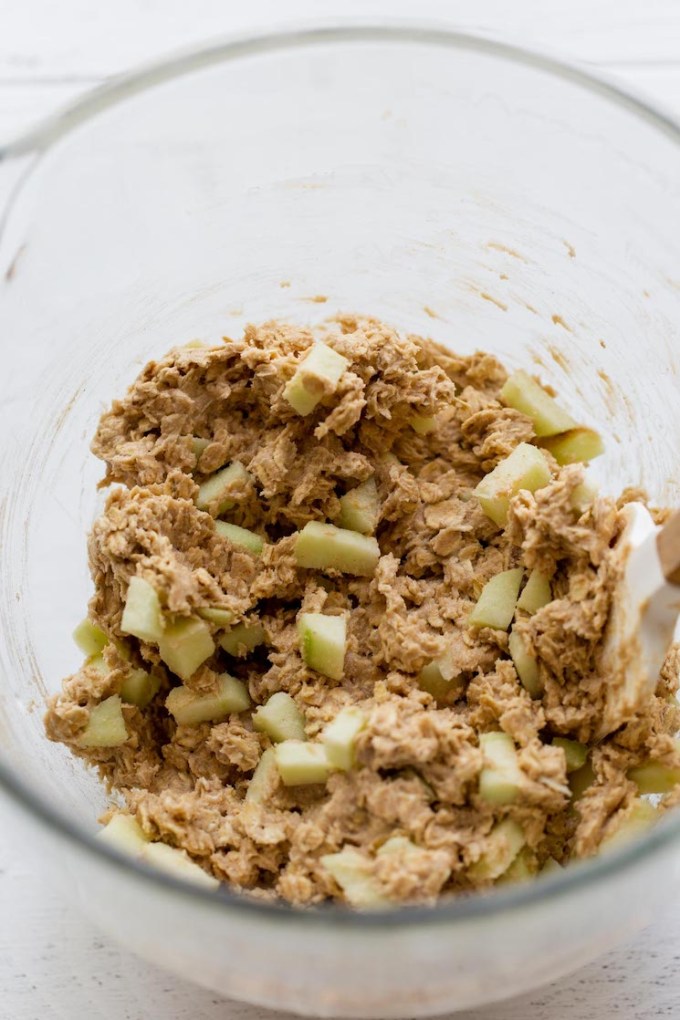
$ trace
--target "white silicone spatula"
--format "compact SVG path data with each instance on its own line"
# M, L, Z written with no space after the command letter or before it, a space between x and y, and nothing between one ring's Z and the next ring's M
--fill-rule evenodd
M680 511L676 513L662 528L656 526L646 507L640 503L631 503L622 510L627 519L617 547L622 559L622 573L613 597L611 614L602 655L602 671L607 678L606 703L600 737L607 735L631 718L642 703L655 689L664 660L672 642L680 611Z

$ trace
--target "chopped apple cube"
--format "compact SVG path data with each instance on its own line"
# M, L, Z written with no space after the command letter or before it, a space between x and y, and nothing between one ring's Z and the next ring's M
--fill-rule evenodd
M203 452L210 444L210 440L202 437L192 437L192 449L197 465Z
M123 660L128 661L130 658L130 648L126 640L118 638L114 638L111 643L114 645L119 657Z
M382 908L390 906L390 899L383 893L378 881L373 874L373 862L358 850L350 846L346 846L339 852L322 856L320 862L329 873L343 892L348 903L357 908Z
M499 884L514 883L526 881L534 877L536 873L536 865L533 857L525 846L520 851L508 869L502 874L498 880Z
M583 766L569 775L568 780L570 788L572 792L572 803L578 801L586 791L596 780L596 776L589 759Z
M542 440L541 446L549 451L561 466L581 462L586 463L606 452L602 438L598 432L586 427L577 427L558 435Z
M421 689L428 693L439 703L444 704L452 687L452 681L447 680L443 677L436 659L425 665L420 671L418 675L418 683Z
M111 845L123 852L137 856L142 852L149 841L141 827L133 816L122 813L115 813L109 821L97 834L98 839Z
M531 572L517 604L518 608L532 615L552 600L550 579L535 567Z
M83 668L94 669L102 674L106 674L109 672L109 668L101 653L100 654L90 657L85 663Z
M217 878L210 875L194 862L185 851L160 842L145 844L141 854L141 859L147 864L176 878L209 888L217 888L220 884Z
M339 501L341 509L337 524L342 528L368 535L374 535L378 523L380 508L375 478L371 477L341 497Z
M417 415L412 418L410 424L414 431L420 436L424 436L430 434L436 430L437 426L436 418L432 416L423 416Z
M160 678L152 675L142 668L130 670L121 687L121 696L123 701L136 706L141 709L147 708L160 687Z
M468 618L468 623L475 627L488 627L501 630L507 630L511 623L514 615L523 574L523 568L514 568L500 573L490 579L485 585L475 607Z
M352 706L342 709L326 727L321 736L321 741L325 749L327 759L331 768L347 772L355 766L356 745L357 737L366 724L367 720L365 713L357 707Z
M87 726L77 739L78 746L85 748L105 748L121 746L127 739L128 735L122 712L122 704L120 696L114 694L91 709Z
M642 835L651 827L658 817L658 812L655 806L649 802L636 798L628 810L620 819L614 819L610 826L611 830L600 844L600 851L618 846Z
M574 428L577 424L571 416L563 410L541 385L524 371L520 370L509 377L500 393L501 400L508 406L524 414L532 420L537 437L551 436Z
M309 351L284 389L283 396L299 415L305 416L312 412L329 388L334 388L349 365L349 361L324 343L318 342L313 344Z
M168 710L180 725L195 725L208 721L217 721L230 715L245 711L251 704L247 688L243 681L224 673L219 676L218 689L215 693L199 693L184 686L174 688L169 694L165 703Z
M446 650L442 655L428 663L421 669L418 675L418 685L427 692L440 704L450 704L460 694L460 687L458 673L453 663L450 650Z
M257 557L261 554L264 543L263 539L253 531L238 526L221 520L215 520L215 527L218 533L236 546L245 549Z
M190 618L177 618L174 622L167 622L161 638L158 643L160 656L171 671L184 680L189 679L202 663L214 653L215 647L208 624L203 619Z
M75 629L72 636L76 644L86 657L90 657L99 655L108 643L108 638L104 631L86 617Z
M307 666L328 677L337 680L342 679L346 646L346 618L342 616L331 616L320 613L302 613L298 619L298 631L302 656Z
M276 789L280 779L274 749L270 747L264 751L250 780L245 797L245 802L260 804L265 803Z
M235 657L245 657L255 648L264 642L265 638L264 628L259 624L239 624L225 633L219 638L219 642L224 651Z
M567 773L574 773L581 769L586 763L588 755L588 747L580 742L560 737L555 737L552 741L553 746L559 747L564 751L566 762L566 769Z
M230 626L233 620L234 614L231 610L217 607L207 607L198 610L198 614L203 618L214 624L219 628L225 628Z
M408 837L396 835L389 838L376 852L376 857L382 857L389 856L396 853L402 853L411 854L418 851L418 848Z
M468 873L471 878L485 880L494 881L507 871L525 844L526 840L525 835L519 824L510 818L507 818L496 824L487 837L487 847L480 859L468 869Z
M274 743L289 740L306 740L305 720L292 697L284 692L277 692L270 697L265 705L259 707L252 715L252 722L256 731L266 733Z
M550 467L542 451L531 444L521 443L488 474L484 477L474 490L484 511L490 519L500 526L505 526L511 498L522 490L533 492L547 485L551 479Z
M251 477L242 464L238 461L234 461L214 474L201 484L196 502L198 509L210 512L216 517L234 506L236 501L233 497L234 490L238 490L244 483L249 481Z
M680 768L665 765L660 762L652 760L642 765L632 768L627 771L627 777L637 784L640 794L663 794L671 792L680 782Z
M130 634L148 643L158 644L163 637L164 627L159 598L155 588L141 577L135 576L130 579L125 606L122 616L121 629L123 633Z
M372 576L380 557L380 549L377 541L374 537L322 522L308 522L297 536L295 547L295 558L298 565L305 568L323 569L335 569L345 573L357 576Z
M527 650L524 638L514 627L509 637L509 651L521 684L532 698L539 698L543 692L543 684L540 677L537 661Z
M486 803L497 805L512 803L516 798L523 781L523 775L519 766L514 742L510 736L502 732L491 732L480 735L479 741L484 761L484 766L480 774L479 787L479 795Z
M547 876L553 874L557 874L562 872L564 868L555 858L549 857L545 862L540 872L540 876Z
M595 485L586 480L575 487L571 495L570 501L574 510L582 515L594 501L598 495L598 491Z
M292 739L278 743L275 748L276 763L282 782L287 786L307 785L326 782L330 771L330 767L324 747L320 744Z

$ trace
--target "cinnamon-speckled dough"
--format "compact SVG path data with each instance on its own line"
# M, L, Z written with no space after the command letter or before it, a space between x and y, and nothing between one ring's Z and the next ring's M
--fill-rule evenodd
M486 517L472 491L478 481L519 443L534 439L532 420L498 402L506 371L490 353L462 357L418 337L405 336L375 320L345 316L315 332L352 364L311 415L300 418L281 394L313 339L310 330L274 323L248 327L243 338L207 348L189 344L148 365L126 395L101 418L92 449L106 464L105 485L114 485L89 538L89 554L95 589L89 616L115 641L106 647L107 674L87 665L67 680L48 708L47 733L97 768L151 837L185 849L205 869L235 888L304 905L343 895L319 859L349 844L362 851L383 894L395 901L429 901L485 884L468 871L484 852L492 826L503 817L515 818L526 832L529 867L591 854L631 808L637 787L625 776L631 766L651 758L678 765L677 653L670 655L656 693L636 718L591 749L595 783L573 804L562 750L550 744L555 735L593 741L607 681L597 667L617 567L613 546L622 524L618 505L599 497L581 515L569 498L584 476L581 466L557 468L547 488L515 497L504 531ZM121 634L121 615L129 579L136 574L152 582L168 611L186 617L207 606L229 608L237 621L257 616L264 624L268 643L242 660L218 652L187 681L195 690L210 691L221 671L245 678L255 705L279 690L289 692L305 715L307 736L313 739L344 705L361 704L370 719L359 739L357 768L316 786L274 787L264 805L244 804L244 794L268 738L253 731L248 711L217 723L178 727L163 705L169 689L177 683L152 646ZM382 556L372 579L299 568L293 554L295 532L307 522L337 519L340 494L374 474L381 505L377 536ZM504 631L468 628L467 618L485 582L499 571L519 564L551 575L554 600L531 617L519 612L518 626L538 660L545 693L534 701L519 683ZM160 677L160 690L147 710L123 706L129 737L122 747L83 751L76 743L94 705L120 688L129 660ZM216 534L212 516L195 508L199 481L234 459L251 473L227 519L258 532L267 542L259 559ZM348 614L348 647L343 680L332 681L304 666L295 625L300 611ZM500 729L513 736L518 748L524 783L516 803L493 809L479 798L480 733ZM449 648L457 679L445 704L438 704L416 682L419 669ZM376 850L393 834L408 836L418 850L375 857ZM437 417L436 431L419 437L409 423L414 415ZM209 441L196 460L194 436Z

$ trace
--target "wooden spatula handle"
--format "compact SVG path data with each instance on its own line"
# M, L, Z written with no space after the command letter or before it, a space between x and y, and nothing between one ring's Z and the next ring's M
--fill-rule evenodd
M662 528L657 537L657 546L662 569L667 580L673 584L680 585L680 512L678 510Z

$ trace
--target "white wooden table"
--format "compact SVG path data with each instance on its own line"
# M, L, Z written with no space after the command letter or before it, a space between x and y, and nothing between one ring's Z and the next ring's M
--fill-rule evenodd
M212 0L117 0L106 4L89 0L0 0L0 139L10 136L109 76L118 74L143 61L222 35L314 17L328 19L338 16L431 18L518 40L529 46L549 48L606 70L680 115L680 0L417 0ZM21 858L14 833L14 809L0 799L0 1020L224 1020L260 1020L274 1014L221 1000L150 967L100 936L47 882L37 866ZM577 974L532 995L467 1015L473 1020L643 1020L680 1016L680 909L670 902L665 915L635 940Z

